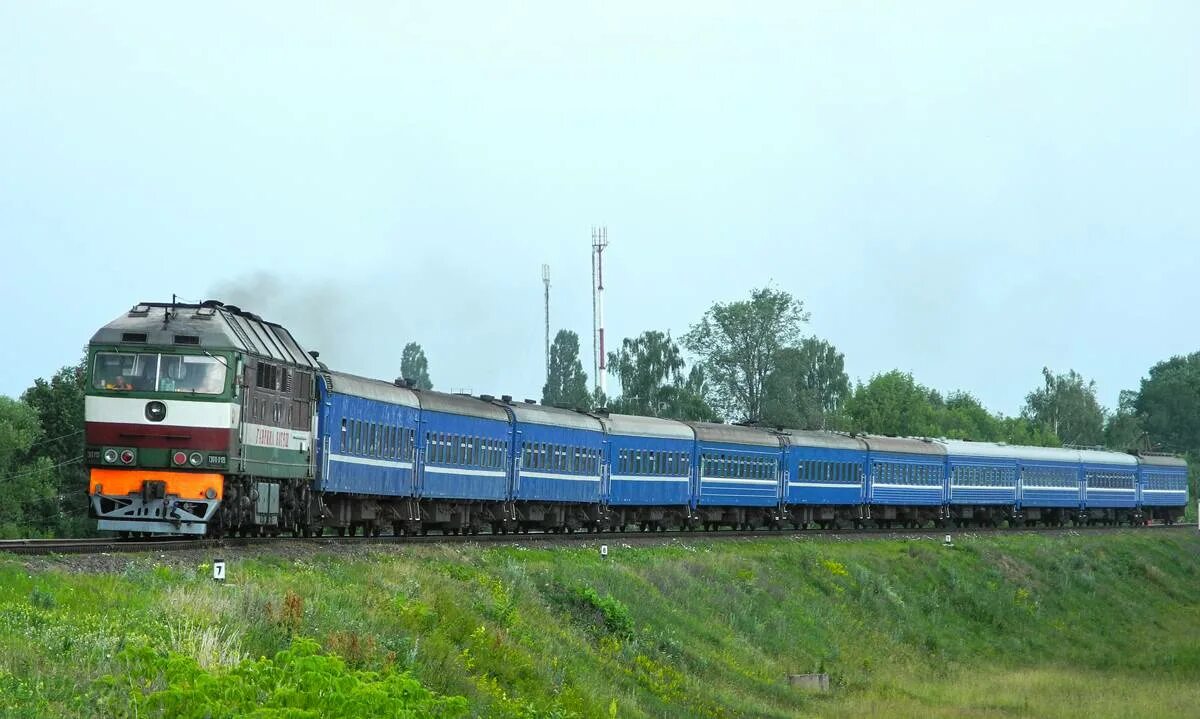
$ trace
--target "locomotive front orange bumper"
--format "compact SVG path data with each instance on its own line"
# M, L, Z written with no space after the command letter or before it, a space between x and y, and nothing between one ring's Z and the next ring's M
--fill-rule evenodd
M95 468L90 470L89 487L89 495L124 496L141 494L145 482L162 482L165 486L165 495L177 497L181 499L218 500L223 497L223 475L216 473L204 473L138 470L134 469L109 469Z

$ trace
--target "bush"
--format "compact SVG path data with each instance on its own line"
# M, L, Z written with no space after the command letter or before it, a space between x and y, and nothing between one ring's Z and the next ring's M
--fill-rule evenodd
M101 680L105 695L118 704L128 701L135 716L155 716L214 719L240 717L306 719L349 717L432 717L449 719L466 716L468 709L466 698L439 696L424 687L407 672L374 672L350 670L340 657L320 654L320 647L314 640L297 638L289 648L268 659L246 660L228 672L208 672L188 656L158 651L146 645L125 648L119 658L124 670L120 677L108 676Z

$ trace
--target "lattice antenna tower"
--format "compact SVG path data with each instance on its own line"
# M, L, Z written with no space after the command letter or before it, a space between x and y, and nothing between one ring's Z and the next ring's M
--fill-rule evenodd
M591 234L593 285L593 365L594 389L606 395L606 362L604 340L603 294L604 290L603 279L603 252L608 247L607 226L593 226Z
M550 266L547 264L542 264L542 279L544 286L544 294L545 348L545 369L546 381L549 382L550 374Z

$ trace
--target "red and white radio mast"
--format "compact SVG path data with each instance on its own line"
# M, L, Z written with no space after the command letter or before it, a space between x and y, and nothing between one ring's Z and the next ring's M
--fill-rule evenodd
M604 339L603 300L603 252L608 245L606 226L593 226L591 234L592 246L593 302L593 372L595 390L606 395L606 361Z

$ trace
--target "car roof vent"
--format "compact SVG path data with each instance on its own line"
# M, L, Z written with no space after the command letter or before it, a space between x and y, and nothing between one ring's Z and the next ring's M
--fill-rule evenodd
M200 338L196 335L174 335L174 343L178 345L200 345Z
M122 342L130 342L143 343L147 342L147 334L145 333L126 332L122 334Z

